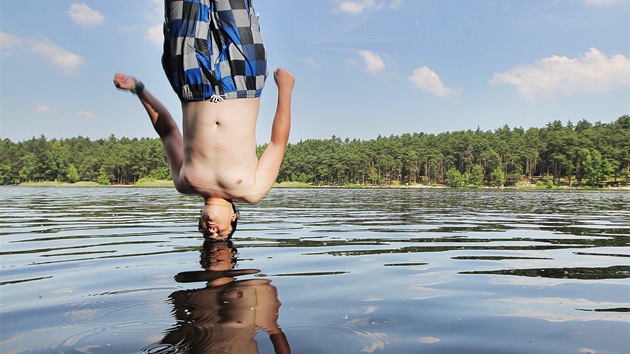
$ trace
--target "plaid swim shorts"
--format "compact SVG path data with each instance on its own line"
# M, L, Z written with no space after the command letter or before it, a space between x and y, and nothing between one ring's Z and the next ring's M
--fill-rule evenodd
M252 0L165 0L164 49L162 60L163 68L173 88L182 101L196 101L207 100L220 101L224 99L260 97L267 74L267 58L260 31L257 15L253 8Z

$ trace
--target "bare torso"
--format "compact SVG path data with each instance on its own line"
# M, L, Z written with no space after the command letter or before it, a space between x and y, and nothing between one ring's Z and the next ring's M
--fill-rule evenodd
M205 197L217 197L229 199L246 200L256 184L256 172L258 161L256 154L256 122L260 101L257 97L249 99L233 99L215 103L208 101L182 103L183 121L184 158L176 184L187 192L199 194Z

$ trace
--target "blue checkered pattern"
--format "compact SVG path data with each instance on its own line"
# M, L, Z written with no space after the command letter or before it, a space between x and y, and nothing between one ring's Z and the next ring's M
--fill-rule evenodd
M215 99L219 97L223 99L259 97L263 88L267 74L267 57L260 33L258 18L250 0L165 0L165 8L163 68L174 90L183 101L195 101Z

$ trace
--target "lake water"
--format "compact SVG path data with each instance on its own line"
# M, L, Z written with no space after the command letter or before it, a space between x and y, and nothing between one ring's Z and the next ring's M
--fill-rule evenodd
M240 205L241 218L233 243L206 244L195 228L202 201L197 197L183 196L171 189L0 187L0 353L234 353L273 353L289 346L293 353L622 353L630 351L630 191L546 191L418 189L275 189L257 205Z

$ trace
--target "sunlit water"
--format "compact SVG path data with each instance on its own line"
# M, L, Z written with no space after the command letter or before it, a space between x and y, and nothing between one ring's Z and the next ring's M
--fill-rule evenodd
M0 192L0 327L0 353L81 353L274 352L273 342L283 333L293 353L627 353L630 349L630 247L630 191L532 191L401 189L275 189L257 205L240 205L241 217L233 244L205 245L196 227L201 201L196 197L182 196L171 189L110 188L51 188L1 187ZM233 264L230 247L237 248Z

